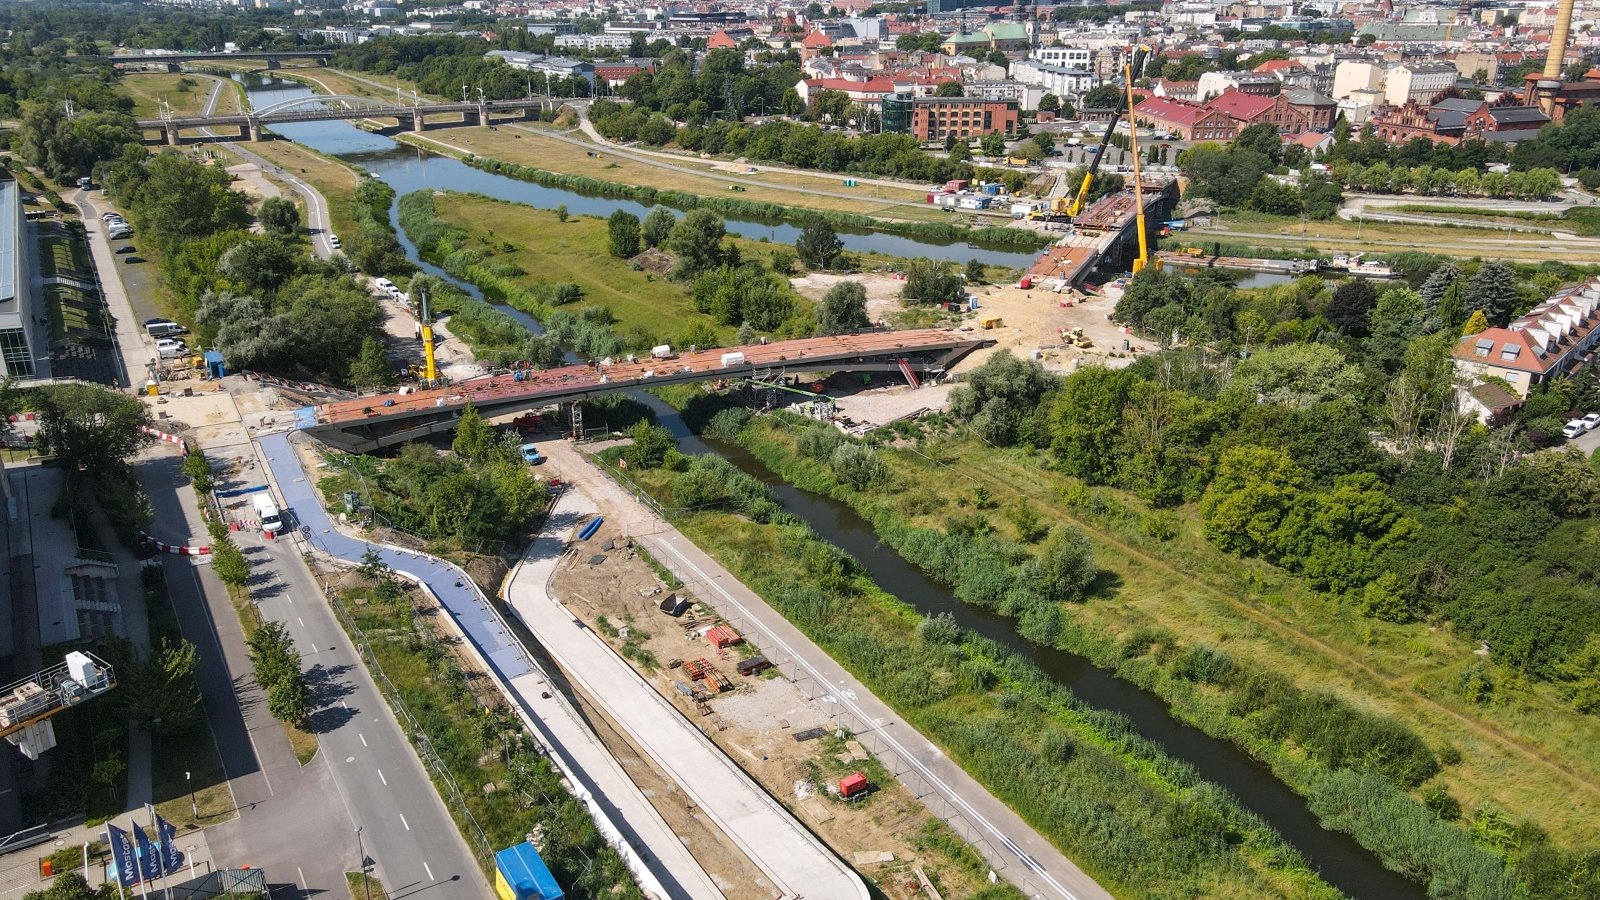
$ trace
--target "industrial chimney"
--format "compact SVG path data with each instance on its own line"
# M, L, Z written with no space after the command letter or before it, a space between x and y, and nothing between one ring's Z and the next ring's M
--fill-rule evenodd
M1561 0L1542 76L1536 85L1539 104L1544 113L1552 118L1556 118L1555 107L1558 93L1562 85L1562 73L1569 34L1574 8L1574 0Z

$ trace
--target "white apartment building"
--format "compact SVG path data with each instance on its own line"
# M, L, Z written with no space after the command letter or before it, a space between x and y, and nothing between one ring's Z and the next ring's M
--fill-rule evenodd
M1409 100L1426 103L1439 93L1454 84L1458 77L1454 64L1444 63L1419 63L1401 64L1387 72L1384 84L1385 101L1392 106L1402 106Z
M605 50L627 51L631 46L632 38L630 34L566 34L555 37L555 46L562 49Z
M1045 64L1075 69L1088 69L1092 67L1095 52L1085 48L1057 45L1053 46L1035 48L1030 55L1031 59Z
M1087 68L1070 68L1029 59L1013 63L1010 72L1011 79L1023 84L1039 86L1043 92L1055 94L1059 97L1076 97L1092 89L1100 83L1094 72Z

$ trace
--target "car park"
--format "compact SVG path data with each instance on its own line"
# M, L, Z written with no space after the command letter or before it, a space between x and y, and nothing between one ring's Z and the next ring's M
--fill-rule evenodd
M1587 432L1584 420L1580 419L1572 419L1567 422L1562 431L1563 436L1568 439L1572 439L1581 436Z

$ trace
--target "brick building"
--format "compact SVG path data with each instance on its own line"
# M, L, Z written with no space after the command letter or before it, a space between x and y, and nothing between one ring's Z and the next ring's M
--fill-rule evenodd
M943 141L949 135L963 139L999 132L1009 135L1015 133L1019 124L1019 105L1016 101L990 100L975 98L943 98L929 97L889 103L910 102L909 131L924 143Z

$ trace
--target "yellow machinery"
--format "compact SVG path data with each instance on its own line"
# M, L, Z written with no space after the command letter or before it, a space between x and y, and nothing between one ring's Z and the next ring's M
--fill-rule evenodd
M1139 47L1125 68L1125 72L1130 142L1130 153L1132 160L1135 205L1136 209L1137 255L1133 262L1132 271L1135 276L1152 263L1149 253L1147 235L1146 212L1143 200L1139 149L1137 141L1137 125L1132 111L1134 106L1133 89L1136 62L1141 63L1148 50L1144 47ZM1158 259L1153 262L1158 270L1160 263Z
M1149 49L1142 46L1135 49L1125 67L1127 88L1107 124L1101 140L1076 194L1070 201L1065 196L1052 199L1050 214L1076 218L1087 207L1094 179L1119 120L1126 114L1131 126L1133 122L1132 103L1132 83L1142 72Z
M419 319L425 364L422 374L422 380L425 386L433 386L438 380L438 372L436 364L432 326L433 322L425 286L419 288Z

